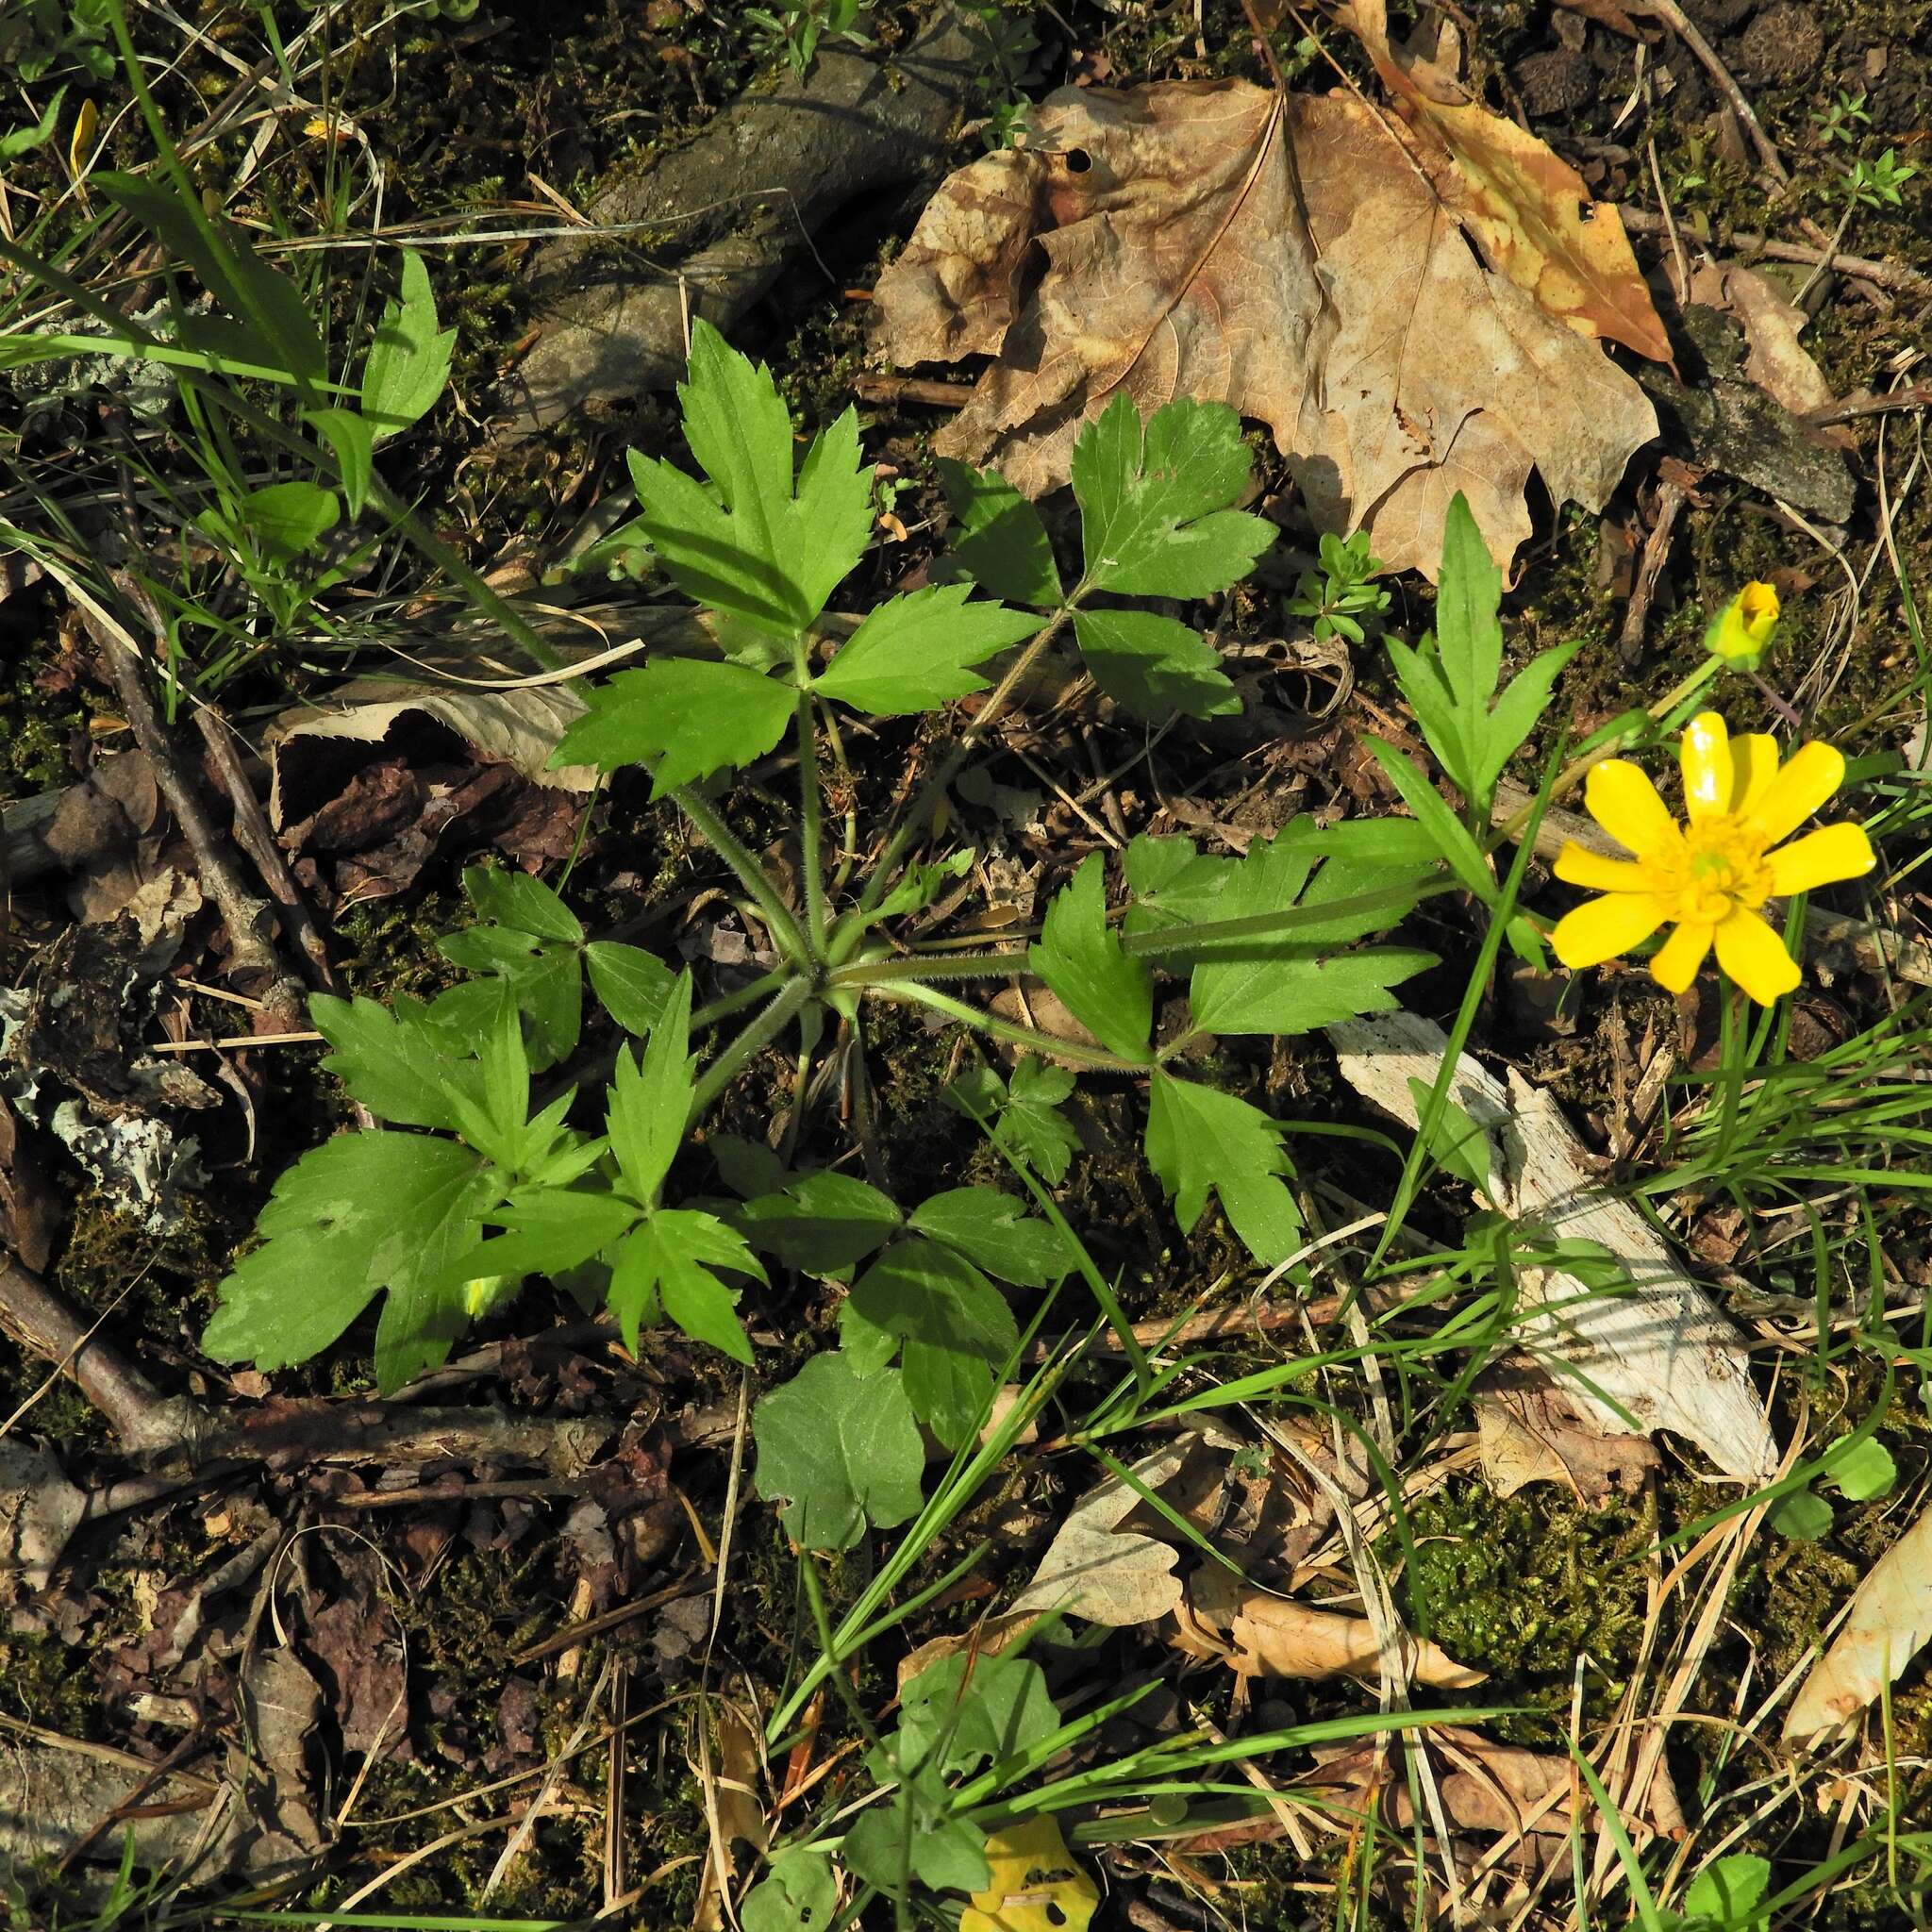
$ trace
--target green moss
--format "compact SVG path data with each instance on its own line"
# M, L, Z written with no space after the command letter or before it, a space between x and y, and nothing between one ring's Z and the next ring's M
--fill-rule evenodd
M1644 1509L1622 1498L1592 1510L1541 1484L1502 1499L1478 1481L1455 1482L1418 1500L1411 1511L1412 1556L1405 1581L1419 1624L1454 1659L1491 1674L1482 1696L1561 1713L1570 1702L1576 1657L1587 1651L1596 1669L1586 1675L1586 1709L1608 1705L1623 1687L1613 1680L1635 1660L1646 1599L1641 1557L1656 1531ZM1549 1743L1557 1732L1551 1720L1527 1717L1497 1720L1498 1733L1512 1741ZM1381 1553L1392 1565L1401 1548L1391 1537Z

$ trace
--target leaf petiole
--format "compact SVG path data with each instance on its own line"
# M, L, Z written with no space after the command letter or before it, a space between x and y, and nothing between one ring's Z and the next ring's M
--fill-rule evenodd
M1102 1048L997 1018L917 980L901 980L870 986L868 990L882 997L922 1004L968 1024L978 1030L1049 1058L1087 1068L1143 1075L1150 1071L1150 1062L1121 1057Z

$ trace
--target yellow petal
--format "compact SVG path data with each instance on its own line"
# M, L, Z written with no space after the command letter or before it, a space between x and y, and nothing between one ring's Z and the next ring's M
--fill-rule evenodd
M1833 747L1818 741L1802 746L1778 772L1747 815L1770 844L1779 842L1828 800L1842 782L1845 767L1843 756Z
M1680 837L1674 821L1647 774L1629 760L1611 758L1591 768L1586 782L1586 804L1591 815L1608 835L1642 859L1670 852Z
M1659 984L1674 994L1680 994L1688 990L1700 971L1712 944L1713 928L1707 924L1686 923L1676 926L1650 962L1651 973Z
M1740 908L1735 909L1716 926L1715 939L1719 962L1725 974L1759 1005L1769 1006L1800 984L1801 974L1780 937L1758 914Z
M1740 622L1746 633L1754 642L1761 646L1768 641L1779 620L1780 603L1774 587L1766 582L1751 581L1740 592L1736 601Z
M1822 826L1768 855L1774 894L1789 895L1832 882L1860 876L1872 870L1877 861L1868 837L1862 827L1850 822Z
M1769 734L1744 734L1731 738L1730 747L1735 775L1730 809L1734 814L1748 815L1761 799L1774 778L1779 768L1776 740Z
M975 1894L960 1920L959 1932L1085 1932L1100 1901L1096 1886L1070 1855L1057 1822L1049 1816L1038 1816L988 1836L984 1850L992 1876L989 1890Z
M1552 944L1562 964L1574 970L1598 965L1645 940L1665 921L1668 901L1656 893L1618 891L1587 902L1560 919L1551 935Z
M1729 811L1735 786L1734 765L1724 721L1716 712L1704 712L1693 717L1682 736L1680 760L1688 818L1694 823Z
M1554 864L1555 876L1567 883L1603 892L1654 891L1658 884L1651 867L1641 863L1617 859L1596 853L1573 840L1566 842Z

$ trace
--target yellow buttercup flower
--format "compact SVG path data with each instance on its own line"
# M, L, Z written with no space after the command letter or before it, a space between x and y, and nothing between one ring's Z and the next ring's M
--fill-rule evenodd
M1842 754L1823 742L1807 743L1780 767L1774 739L1756 734L1731 739L1720 715L1707 711L1693 718L1683 735L1680 758L1688 821L1679 826L1643 770L1626 759L1607 759L1590 770L1586 790L1587 809L1604 831L1636 856L1628 860L1606 858L1569 841L1555 862L1557 877L1603 894L1572 910L1555 926L1551 943L1564 965L1574 970L1600 964L1641 942L1666 924L1675 927L1650 963L1653 975L1673 993L1687 990L1714 944L1723 971L1757 1003L1768 1005L1798 985L1801 974L1778 933L1758 914L1767 900L1867 874L1876 860L1865 830L1854 824L1832 824L1781 844L1839 789L1846 770Z
M1743 671L1755 670L1765 649L1769 646L1780 618L1780 603L1775 590L1768 583L1754 581L1747 584L1708 626L1705 639L1706 650Z

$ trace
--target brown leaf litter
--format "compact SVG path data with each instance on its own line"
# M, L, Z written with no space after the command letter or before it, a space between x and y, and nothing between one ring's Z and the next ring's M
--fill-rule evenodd
M899 363L997 358L934 448L995 467L1030 496L1065 481L1077 430L1121 392L1147 412L1177 395L1219 400L1267 423L1321 527L1368 530L1387 564L1434 575L1448 499L1462 490L1493 555L1506 565L1531 530L1524 491L1534 468L1556 498L1600 508L1657 424L1644 394L1594 343L1605 337L1661 359L1670 348L1616 214L1541 142L1460 98L1446 74L1390 50L1379 5L1360 7L1356 23L1400 107L1400 117L1356 97L1278 93L1238 80L1058 90L1035 110L1036 145L990 155L949 176L875 290L878 353Z

